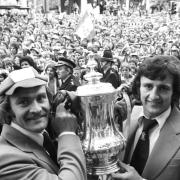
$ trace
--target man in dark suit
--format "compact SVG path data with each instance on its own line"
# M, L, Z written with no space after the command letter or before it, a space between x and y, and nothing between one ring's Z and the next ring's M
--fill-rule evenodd
M4 124L0 138L0 179L5 180L10 180L14 179L18 180L22 179L33 180L86 180L86 173L85 160L81 145L79 138L75 133L77 126L76 116L73 114L65 110L64 104L60 103L57 107L55 114L51 120L52 127L57 135L58 149L55 157L56 151L53 152L53 145L46 130L51 115L50 111L51 107L47 89L46 86L47 83L32 67L14 71L7 77L0 86L0 93L1 97L0 112L1 120Z
M59 86L58 90L59 90L76 91L77 87L76 79L75 78L73 75L73 68L77 67L76 66L76 64L72 61L66 58L62 57L61 56L58 60L58 61L56 65L58 78L59 80Z
M103 74L103 76L101 80L101 82L106 82L111 83L114 88L116 88L120 86L120 77L117 71L113 68L112 69L112 65L114 62L112 54L113 53L109 50L105 50L102 58L100 58L100 62L101 70Z
M154 56L154 57L145 59L140 66L134 81L132 92L137 99L141 100L142 106L135 106L132 111L127 144L124 159L124 163L119 163L125 173L119 172L112 174L113 178L119 180L125 179L128 180L141 180L145 179L150 180L179 180L180 178L180 127L180 111L178 107L179 106L180 86L180 62L176 57L170 56ZM156 122L154 125L145 132L145 125L150 122ZM145 148L141 153L142 147Z

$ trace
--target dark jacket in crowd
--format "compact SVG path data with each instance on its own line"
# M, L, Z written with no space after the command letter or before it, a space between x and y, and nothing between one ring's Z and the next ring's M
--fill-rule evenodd
M121 82L120 77L117 71L112 68L111 68L104 74L103 75L103 79L102 77L101 82L107 82L112 84L114 88L116 88L120 86Z
M69 76L71 77L67 77L69 78L65 80L65 83L64 81L58 89L59 90L75 91L76 91L77 87L77 85L75 84L73 75Z

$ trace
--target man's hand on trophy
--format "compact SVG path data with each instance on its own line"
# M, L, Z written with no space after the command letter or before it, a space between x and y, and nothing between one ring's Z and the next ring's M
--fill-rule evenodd
M64 90L60 90L62 91L58 91L57 93L53 98L53 100L51 110L53 115L55 115L57 106L62 103L67 99L67 92Z
M121 84L116 90L120 93L117 94L121 97L122 95L122 93L127 92L125 93L129 93L130 89L130 85L126 83Z
M75 94L76 93L72 91L72 92L64 90L62 90L58 92L54 97L52 105L52 113L55 114L57 110L58 109L56 109L59 104L64 103L64 105L65 109L71 112L77 116L78 117L80 112L83 112L81 111L81 107L80 98Z
M56 134L57 135L58 135L64 132L76 132L76 131L78 127L77 119L76 115L75 115L71 112L65 108L65 101L64 103L60 103L57 107L56 109L55 118L52 119L51 124L52 127Z
M135 168L129 165L122 162L119 162L119 164L120 168L124 171L123 172L119 172L113 173L111 175L113 180L143 180L143 179L138 173L135 169Z
M67 95L67 100L65 104L65 108L68 109L74 114L78 117L79 117L79 113L82 112L81 103L80 97L77 96L75 92L71 91L66 91Z

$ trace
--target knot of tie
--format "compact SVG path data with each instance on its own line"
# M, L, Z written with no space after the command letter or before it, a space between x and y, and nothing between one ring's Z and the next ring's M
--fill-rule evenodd
M148 119L144 117L143 120L143 132L147 132L145 133L150 132L148 131L157 125L157 120L153 119Z

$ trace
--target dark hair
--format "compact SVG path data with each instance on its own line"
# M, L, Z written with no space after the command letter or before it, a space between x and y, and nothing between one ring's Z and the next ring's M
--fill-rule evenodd
M180 62L177 58L173 56L159 55L160 56L149 57L144 60L140 65L134 80L133 82L132 91L133 94L136 99L140 100L140 80L142 76L146 77L152 80L155 80L160 79L158 80L163 80L167 77L167 73L171 74L173 78L173 90L172 103L177 103L175 102L179 101L180 93Z
M20 59L20 67L22 63L22 62L27 61L29 64L31 66L37 70L38 69L36 64L33 59L29 56L22 56Z

